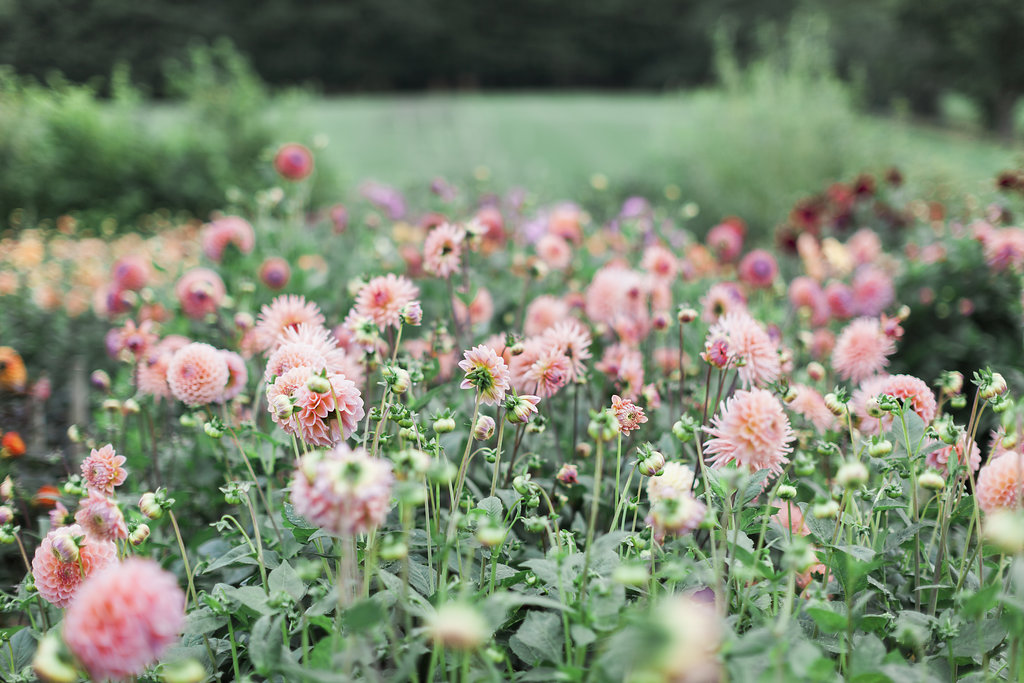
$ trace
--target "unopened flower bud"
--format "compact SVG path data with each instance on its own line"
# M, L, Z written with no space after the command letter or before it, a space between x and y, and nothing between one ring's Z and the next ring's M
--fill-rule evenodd
M512 484L514 489L521 495L527 495L531 490L533 485L530 481L531 477L528 473L527 475L517 475L513 480Z
M520 424L529 423L538 412L537 405L540 401L540 397L532 395L523 394L508 397L505 402L506 414L508 421L512 424Z
M146 492L141 497L139 503L140 512L147 518L151 520L156 520L161 518L164 513L164 509L157 497L153 492Z
M69 533L56 533L51 540L51 549L55 556L63 563L68 563L75 562L80 558L79 545L75 538Z
M660 475L664 469L666 462L664 455L661 452L652 450L644 457L639 462L637 467L641 474L645 476L652 477Z
M601 441L608 442L615 438L620 431L620 425L618 420L614 414L609 410L604 410L599 413L591 413L591 420L588 426L588 435L596 441Z
M826 371L823 365L816 361L814 361L808 364L807 369L808 375L810 379L816 382L822 381L826 375Z
M831 392L826 394L824 398L825 404L829 411L833 413L836 417L841 417L845 415L846 407L842 402L840 402L836 394Z
M866 399L865 404L865 411L869 417L880 418L885 414L880 404L877 396L871 396Z
M649 571L646 565L637 563L624 563L618 565L614 570L612 576L612 580L622 585L636 587L641 587L646 585L650 576Z
M578 484L578 467L574 464L567 463L563 464L556 476L556 479L563 484L567 486Z
M129 535L129 541L134 546L139 546L147 540L150 534L150 528L147 524L143 523L137 526Z
M448 417L443 417L435 420L432 426L435 433L442 434L449 433L455 430L456 426L454 418Z
M833 500L829 500L827 501L815 503L812 508L812 513L815 518L822 519L828 519L837 517L840 511L839 504Z
M436 645L456 651L472 651L484 645L491 636L491 630L478 610L467 603L447 603L440 606L427 620L426 629L427 638Z
M400 313L403 323L413 326L418 326L422 324L423 313L421 305L419 301L414 301L404 306Z
M517 342L508 347L509 352L511 356L518 356L524 353L525 349L524 344L520 342Z
M586 459L589 458L592 452L592 446L588 443L584 442L576 443L575 452L574 450L576 456L582 459Z
M990 400L990 405L994 413L999 414L1003 413L1010 409L1013 405L1013 402L1007 395L1003 394L1004 395L997 396Z
M0 484L0 500L9 501L13 498L14 486L13 481L8 474Z
M945 486L945 481L941 474L940 474L934 470L928 470L919 475L917 483L922 488L930 490L942 490Z
M273 415L279 420L287 420L296 411L296 406L290 397L283 395L278 395L271 401L270 409Z
M443 460L438 460L431 465L427 472L427 477L432 483L444 485L453 481L457 472L457 468L450 462Z
M107 398L102 403L102 409L107 412L114 413L119 413L121 410L121 402L116 399L112 398Z
M235 326L239 331L244 332L254 327L255 323L254 317L249 312L240 312L235 314L234 321Z
M871 456L878 458L883 457L892 452L893 446L891 442L885 439L876 439L869 444L868 451Z
M77 425L71 424L67 430L67 434L69 441L76 444L81 443L82 439L82 435L80 430Z
M408 544L398 536L389 536L383 541L379 550L379 554L380 558L386 561L395 561L404 560L408 555Z
M953 395L960 394L962 390L964 378L961 372L955 371L944 371L940 378L940 385L942 389L946 394Z
M223 430L212 421L204 422L203 428L205 433L210 437L216 439L220 439L223 435Z
M110 390L111 382L110 376L104 370L94 370L90 376L90 384L96 389L103 392L106 392Z
M1005 393L1007 389L1007 384L1005 378L999 373L992 373L991 377L988 381L983 383L979 388L979 397L984 400L990 400Z
M695 430L696 423L690 416L684 415L681 419L676 421L672 427L673 436L682 443L687 443L693 439Z
M966 396L960 394L950 398L950 406L954 409L963 409L966 405Z
M865 465L858 461L850 461L842 464L838 470L836 476L837 483L844 488L849 489L854 489L864 485L868 481L869 473Z
M777 491L778 497L783 500L790 500L795 499L798 493L796 487L789 485L780 485Z
M486 524L478 528L475 534L476 540L481 543L484 547L491 548L501 545L504 541L507 534L506 530L502 527L495 524Z
M73 683L79 680L79 675L71 655L67 651L55 629L46 634L40 641L32 661L32 669L38 678L49 683Z
M1019 510L998 510L986 516L982 528L982 532L985 539L997 547L1003 553L1012 555L1024 553L1024 517Z
M307 389L312 392L318 394L327 394L331 392L331 385L328 379L322 375L314 375L308 379L306 385Z
M3 504L0 508L0 526L8 524L12 522L14 518L14 513L11 507Z
M128 398L123 403L121 409L123 415L131 415L138 414L141 410L140 404L133 398Z
M164 683L201 683L209 677L203 666L195 659L189 658L163 664L162 669L162 678Z
M475 426L473 435L475 440L480 441L487 441L493 436L495 428L495 421L491 416L483 415L479 417Z
M691 323L698 318L698 312L694 308L687 306L682 306L678 309L677 316L678 323L685 324Z

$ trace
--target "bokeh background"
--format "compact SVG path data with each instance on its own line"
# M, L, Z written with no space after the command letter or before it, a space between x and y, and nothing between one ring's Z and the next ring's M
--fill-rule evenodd
M194 0L5 0L0 3L0 183L0 214L16 225L49 221L69 213L104 231L145 228L143 217L158 209L200 217L274 183L265 162L277 144L294 139L316 148L318 165L313 205L347 200L370 178L408 193L426 192L436 178L485 193L523 185L541 201L567 198L610 206L635 193L681 202L698 230L736 213L767 235L801 196L821 190L825 182L897 167L913 189L944 200L953 188L986 199L997 171L1017 164L1024 132L1024 4L1013 0L806 2L795 0L594 0L587 2L440 0L352 0L318 3L296 0L198 2Z

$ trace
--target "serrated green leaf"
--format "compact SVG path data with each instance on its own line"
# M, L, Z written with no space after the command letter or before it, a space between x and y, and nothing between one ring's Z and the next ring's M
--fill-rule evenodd
M517 631L509 640L509 645L514 653L527 664L532 666L542 662L560 663L562 658L562 648L563 638L561 632L561 621L556 615L549 612L543 612L533 611L529 612Z
M827 633L838 633L846 630L848 625L847 615L838 613L824 607L808 607L806 611L820 628L823 631Z
M278 567L271 571L268 577L268 581L271 594L281 591L285 592L296 602L300 601L305 594L306 590L305 582L298 576L293 567L286 562L282 562Z

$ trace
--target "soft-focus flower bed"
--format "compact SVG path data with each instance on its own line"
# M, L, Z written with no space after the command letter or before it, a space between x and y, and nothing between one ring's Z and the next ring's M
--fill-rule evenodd
M274 162L285 186L254 198L259 212L106 241L83 238L69 219L52 232L23 231L0 242L0 368L2 617L0 667L4 680L417 680L978 680L1016 678L1024 668L1024 440L1014 390L1019 389L1024 229L1013 227L1024 176L1006 174L1002 204L978 208L968 196L944 206L906 196L897 173L837 185L798 203L771 240L747 234L741 218L726 218L703 237L686 229L696 206L635 198L600 218L573 203L534 207L524 193L476 198L438 181L432 201L418 209L389 187L366 185L364 203L309 212L304 204L313 160L302 146L287 146Z

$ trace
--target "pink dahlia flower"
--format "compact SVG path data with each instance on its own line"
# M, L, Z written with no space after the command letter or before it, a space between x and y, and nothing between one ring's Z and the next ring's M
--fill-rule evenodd
M1003 451L992 458L981 468L977 478L976 493L978 504L983 511L990 513L998 510L1019 508L1024 494L1024 456L1014 451Z
M201 319L210 314L215 313L226 294L226 289L222 279L216 272L206 268L195 268L185 273L175 285L175 292L184 313L188 317L192 319Z
M142 674L147 667L155 664L167 649L177 641L185 625L185 596L174 575L162 569L152 560L134 558L109 566L88 579L79 590L79 595L67 611L62 630L64 639L70 651L95 680L122 680Z
M126 461L125 456L117 455L112 445L108 444L99 449L92 449L90 455L83 462L81 466L82 475L89 488L95 489L108 495L112 495L115 487L123 484L127 476L127 472L123 466Z
M358 314L372 319L382 331L387 327L399 328L402 324L401 311L419 297L419 289L407 278L389 273L387 275L373 278L360 289L356 297L355 309Z
M526 309L524 327L524 333L529 337L535 336L547 330L558 322L567 318L570 312L570 306L562 299L549 295L540 295L531 301Z
M36 549L32 564L32 571L37 589L42 597L55 606L65 608L70 605L83 581L108 565L117 562L117 548L113 542L93 537L87 537L86 530L77 524L52 529Z
M371 458L363 448L352 449L342 442L332 450L311 452L302 457L295 472L291 490L291 498L296 512L320 528L337 536L349 536L367 532L383 523L389 509L393 477L391 465L386 460Z
M299 295L285 295L277 297L269 304L262 307L254 329L257 344L261 350L273 350L282 343L282 336L286 330L305 324L317 327L324 325L325 319L318 306Z
M204 254L211 260L219 263L222 259L225 251L229 245L234 245L241 254L248 254L252 252L255 242L255 233L251 224L240 216L224 216L205 225L201 234L201 241Z
M777 346L758 322L745 312L734 312L722 316L709 332L709 338L721 336L727 340L729 353L734 362L742 362L737 369L743 386L748 387L755 385L762 386L775 380L780 376L781 366Z
M205 343L191 343L176 351L167 368L167 382L173 395L188 406L204 405L218 402L221 398L230 378L230 370L221 351Z
M435 228L428 234L424 243L424 270L440 278L447 278L453 273L458 271L461 265L461 257L465 236L465 231L458 227L448 223L443 223Z
M480 345L464 352L464 359L458 363L459 367L467 373L460 385L463 389L474 388L479 392L483 403L493 405L503 400L506 392L510 387L510 374L508 368L502 359L491 347Z
M80 500L79 508L75 514L75 521L93 538L110 541L123 540L127 538L127 527L123 513L115 501L102 493L94 489L89 489L87 498Z
M288 143L279 148L274 158L274 168L283 178L293 181L300 181L311 175L314 169L314 159L311 151L302 144L294 143Z
M705 431L713 437L704 446L705 453L712 454L705 459L717 469L734 462L740 468L755 472L766 469L775 474L781 474L783 465L789 461L787 455L793 450L789 444L795 437L789 421L779 400L768 391L756 388L749 391L740 390L723 404L720 414L714 417L710 428L704 427Z
M886 335L877 318L862 317L852 321L843 329L836 341L832 354L832 367L842 379L847 379L857 383L881 373L888 364L888 357L894 353L896 348L894 340Z

